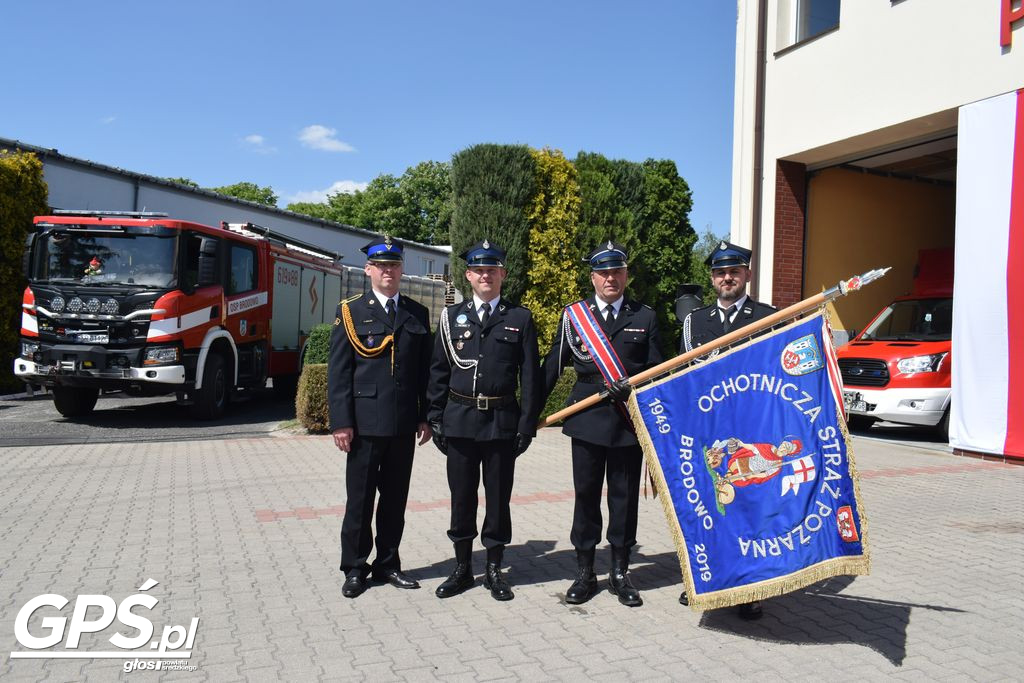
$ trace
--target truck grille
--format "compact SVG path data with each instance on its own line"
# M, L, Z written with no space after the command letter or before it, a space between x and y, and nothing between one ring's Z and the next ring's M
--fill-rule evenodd
M887 364L882 360L859 358L843 358L838 361L844 385L877 387L887 385L890 378Z

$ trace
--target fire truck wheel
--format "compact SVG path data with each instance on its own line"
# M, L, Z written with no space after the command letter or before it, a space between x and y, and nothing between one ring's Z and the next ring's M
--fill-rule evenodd
M224 414L228 400L228 386L224 358L219 353L212 353L207 357L203 373L202 386L196 393L192 409L193 417L203 420L211 420L219 418Z
M63 417L77 417L86 415L92 412L97 401L99 392L98 388L53 386L54 406Z

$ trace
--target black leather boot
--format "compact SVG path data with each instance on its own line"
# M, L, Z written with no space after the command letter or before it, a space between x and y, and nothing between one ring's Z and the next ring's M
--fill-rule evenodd
M609 577L609 590L618 596L619 602L624 605L631 607L641 606L643 602L637 590L632 584L628 575L629 555L629 550L612 546L612 567Z
M593 569L595 550L584 551L577 549L578 571L577 577L567 591L565 599L567 604L581 604L587 601L597 593L598 583Z
M495 600L502 601L513 600L514 594L501 571L501 565L503 553L503 547L494 547L487 550L487 560L485 572L484 586L491 591L491 595Z
M456 563L456 568L452 573L435 591L436 596L440 598L447 598L461 593L474 585L474 577L471 564L472 541L459 541L454 544Z

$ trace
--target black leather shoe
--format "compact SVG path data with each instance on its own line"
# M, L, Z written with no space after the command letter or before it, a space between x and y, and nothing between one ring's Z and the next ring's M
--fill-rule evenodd
M763 613L762 607L758 601L755 601L739 605L738 614L742 619L750 621L759 619L762 617Z
M688 596L685 590L680 593L679 602L681 605L688 606L689 604Z
M484 581L484 586L489 589L493 598L499 601L506 601L514 599L514 594L501 571L498 563L487 562Z
M342 593L345 598L355 598L362 594L367 588L365 577L357 573L347 576L342 588Z
M416 589L420 588L420 584L414 579L405 574L401 570L396 569L392 570L378 572L376 570L372 575L373 580L382 583L388 583L398 588L405 589Z
M436 589L435 593L438 598L447 598L460 594L474 585L474 578L469 564L462 564L460 563L449 577Z
M628 550L612 547L612 567L609 577L609 591L618 596L619 602L624 605L631 607L641 606L643 602L638 591L632 584L628 574L629 554Z
M566 593L565 600L567 604L581 604L586 602L598 593L598 582L592 567L580 567L578 576Z

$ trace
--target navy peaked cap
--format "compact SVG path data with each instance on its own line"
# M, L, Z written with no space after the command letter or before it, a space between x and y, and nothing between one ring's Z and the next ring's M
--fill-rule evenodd
M397 240L393 240L390 236L385 235L375 239L361 248L361 251L367 255L367 260L372 261L387 261L394 262L403 260L403 247Z
M467 267L484 266L505 267L506 252L498 245L485 239L469 247L460 255L467 263Z
M749 267L752 251L726 241L721 241L718 245L705 260L705 264L709 266L713 269L733 267L734 266L744 266Z
M628 255L624 247L620 244L610 240L600 245L587 256L584 261L589 262L592 271L614 269L627 267Z

